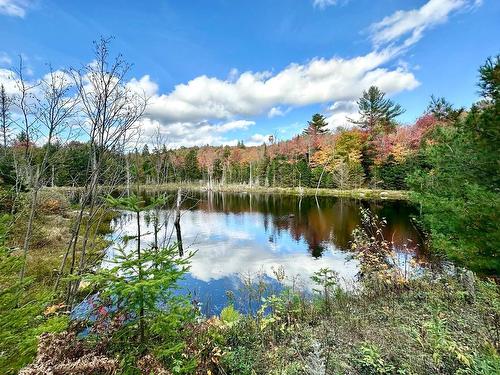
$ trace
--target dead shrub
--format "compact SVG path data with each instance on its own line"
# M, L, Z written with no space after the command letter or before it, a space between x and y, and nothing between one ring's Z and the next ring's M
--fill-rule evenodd
M43 190L39 192L38 207L39 212L46 214L61 214L67 210L69 206L69 202L66 196L60 193L52 191Z
M118 360L107 357L94 349L85 347L82 341L77 339L75 333L71 332L63 332L61 333L45 333L40 336L37 354L35 361L20 371L19 375L43 375L47 374L60 375L64 375L77 374L81 375L102 374L114 374L119 369Z

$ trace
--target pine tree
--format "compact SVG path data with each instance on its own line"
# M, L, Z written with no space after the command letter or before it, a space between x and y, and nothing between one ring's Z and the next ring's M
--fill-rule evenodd
M311 121L308 121L308 127L302 132L306 135L311 135L324 134L328 132L326 118L322 115L318 113L314 114Z
M426 113L433 115L437 120L443 121L447 121L456 120L463 111L462 109L455 110L451 104L443 97L436 97L433 95L431 95L431 99L426 111Z
M188 181L194 181L198 180L202 177L197 157L197 150L195 149L190 149L185 158L185 179Z
M498 103L500 100L500 55L495 56L497 57L492 58L488 58L483 66L479 69L480 81L478 85L480 89L480 93L486 100Z
M394 119L406 111L398 104L396 104L391 100L385 97L385 93L375 86L371 86L368 91L364 91L362 97L357 102L359 109L360 119L358 120L349 119L350 122L361 126L363 129L371 131L379 131L381 130L387 133L394 128Z

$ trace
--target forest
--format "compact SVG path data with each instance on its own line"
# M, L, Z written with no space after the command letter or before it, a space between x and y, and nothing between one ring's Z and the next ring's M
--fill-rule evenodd
M492 374L500 372L500 297L498 288L500 231L500 56L487 58L478 71L478 89L481 99L469 108L456 108L443 97L432 96L417 120L410 125L397 122L404 109L376 86L367 87L358 100L359 119L349 119L344 128L330 129L323 113L312 114L301 133L288 140L272 135L260 146L234 145L169 148L166 136L160 129L148 138L140 133L140 121L147 112L148 96L127 86L128 61L110 54L108 39L96 42L92 64L76 69L50 71L36 83L27 77L22 58L12 78L18 94L9 96L4 86L0 86L0 119L2 144L0 154L0 372L28 374L195 374L442 374ZM201 316L188 297L173 292L188 271L193 253L183 252L179 224L181 194L190 190L268 192L279 187L299 196L363 189L370 191L398 191L416 208L415 225L425 234L431 254L453 265L450 271L427 269L417 277L408 277L393 263L393 243L382 235L385 220L361 208L361 226L354 230L349 246L360 265L359 286L354 292L343 289L334 271L323 268L310 277L316 286L314 297L289 287L287 271L276 270L276 280L282 284L280 291L262 297L258 288L272 288L248 282L249 293L261 296L262 307L253 314L243 314L229 303L218 316ZM110 241L112 221L124 209L137 221L136 232ZM163 228L157 212L168 207L176 214L177 242L161 243ZM107 248L117 242L120 261L113 268L98 267ZM146 246L139 222L144 212L151 213L154 242ZM93 306L91 318L80 322L74 314L82 300ZM140 192L147 186L152 194L145 200ZM130 240L135 241L134 251L124 251Z

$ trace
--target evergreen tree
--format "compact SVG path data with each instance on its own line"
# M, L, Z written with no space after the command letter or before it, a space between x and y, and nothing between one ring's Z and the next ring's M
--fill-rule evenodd
M222 162L220 158L218 158L214 160L213 167L213 178L217 181L221 181L223 173L223 167Z
M185 158L185 162L184 166L185 170L184 176L185 174L185 179L189 181L193 181L201 179L201 173L197 157L197 150L195 149L190 149L187 154Z
M496 273L500 273L500 260L498 256L498 245L500 241L500 223L498 214L500 210L500 196L498 189L500 182L500 170L498 159L500 152L500 98L498 94L500 87L500 81L497 73L500 68L500 58L495 60L489 59L480 70L480 87L485 98L490 104L482 107L473 106L465 120L458 119L447 126L436 128L431 136L432 142L427 142L421 152L427 169L416 171L409 180L410 186L416 193L414 197L421 205L424 223L431 234L432 245L435 250L442 252L452 259L478 271Z
M484 65L479 69L480 81L478 85L480 89L480 93L486 100L497 103L500 102L500 55L498 55L494 58L488 58Z
M396 104L391 100L385 97L385 93L375 86L371 86L368 91L364 91L362 97L357 102L359 109L360 119L358 120L349 119L350 122L359 125L366 130L378 132L382 131L387 133L393 129L395 124L394 119L406 111L398 104Z
M306 160L302 159L296 163L296 167L298 174L299 185L302 187L309 187L311 183L311 170Z
M426 113L431 114L438 120L442 121L455 120L457 119L459 115L463 112L463 109L455 110L451 104L443 97L436 97L432 94L431 99L427 109Z
M302 132L306 135L313 135L324 134L328 132L326 118L322 115L318 113L317 113L315 114L314 114L311 121L308 121L308 125L306 129Z
M99 295L92 300L94 320L90 319L90 331L107 321L115 321L115 329L110 330L109 339L118 350L125 348L127 356L139 357L152 348L164 353L164 359L178 364L184 349L182 329L185 324L191 323L194 316L188 298L175 293L179 282L188 271L192 253L186 257L178 256L178 244L165 247L145 246L141 236L140 214L166 205L166 196L153 198L148 205L134 194L127 198L117 198L107 197L109 206L133 212L136 218L136 234L118 239L115 250L116 254L110 267L105 267L86 275L85 279L95 290L99 290ZM189 369L185 369L182 373L192 373L191 364ZM126 248L130 241L136 242L131 247Z

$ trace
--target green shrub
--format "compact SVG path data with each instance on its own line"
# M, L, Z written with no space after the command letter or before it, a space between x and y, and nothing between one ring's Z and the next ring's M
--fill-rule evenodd
M223 308L220 314L220 318L223 323L228 326L231 327L235 324L240 320L240 313L236 310L235 309L233 305L230 305Z
M233 350L226 353L222 358L222 364L226 370L227 374L251 375L255 374L254 367L255 369L256 360L255 356L251 349L244 347L238 347Z
M379 349L374 345L369 343L365 343L360 346L358 350L357 357L355 361L358 369L361 374L391 374L394 370L394 366L388 363L382 356Z

